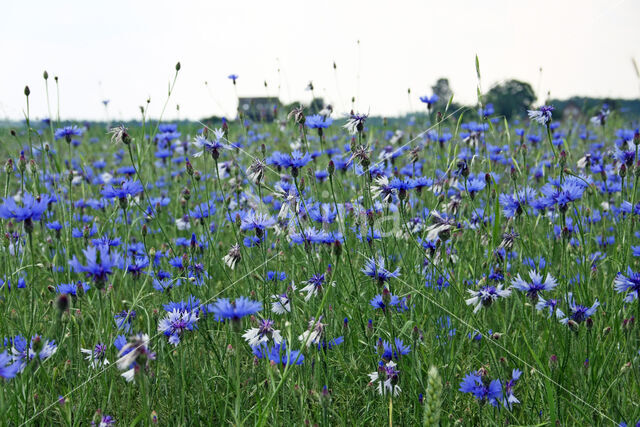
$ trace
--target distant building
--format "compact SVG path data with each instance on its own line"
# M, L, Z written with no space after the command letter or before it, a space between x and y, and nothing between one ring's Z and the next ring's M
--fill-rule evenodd
M277 112L281 105L280 100L276 97L241 97L239 100L239 109L245 117L253 121L262 122L271 122L275 120Z

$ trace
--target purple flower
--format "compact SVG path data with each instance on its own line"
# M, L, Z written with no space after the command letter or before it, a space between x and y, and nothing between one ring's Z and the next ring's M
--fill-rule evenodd
M551 121L552 117L552 112L555 108L553 106L549 106L543 105L537 110L528 110L529 118L543 125L547 125Z
M551 290L557 286L557 282L552 276L548 274L544 277L534 270L530 270L529 275L531 281L526 281L521 278L520 274L518 274L511 284L514 288L526 293L528 297L535 301L538 297L539 292Z
M226 298L222 298L217 300L213 307L213 312L215 315L217 320L228 319L235 321L239 321L242 317L256 313L262 310L262 304L259 302L251 300L245 297L239 297L234 302Z
M36 221L40 220L42 215L46 210L51 199L48 195L40 195L37 199L27 192L22 197L22 206L18 205L14 199L15 198L4 198L4 203L0 207L0 217L7 219L14 219L17 221Z
M499 402L502 401L502 386L500 380L495 380L488 382L488 378L485 376L480 376L479 372L473 372L466 375L460 385L459 391L473 394L475 398L481 401L487 401L492 405L497 407Z
M628 292L624 300L626 302L631 302L638 298L640 290L640 272L633 272L630 267L628 267L626 276L621 273L618 274L614 282L614 287L617 292L620 293ZM634 256L636 252L634 248Z

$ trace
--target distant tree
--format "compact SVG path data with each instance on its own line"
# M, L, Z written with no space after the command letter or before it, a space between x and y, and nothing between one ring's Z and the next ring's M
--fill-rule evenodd
M436 82L431 88L433 93L439 97L439 101L445 104L448 102L452 94L452 91L450 87L448 78L439 78Z
M485 103L493 103L496 114L504 115L508 120L514 115L522 115L526 114L526 110L531 108L532 104L536 99L533 89L529 83L511 79L493 86L485 96Z

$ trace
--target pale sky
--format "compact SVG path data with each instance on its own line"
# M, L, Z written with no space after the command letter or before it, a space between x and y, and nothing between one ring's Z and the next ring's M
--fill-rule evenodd
M238 96L279 96L284 101L310 101L312 94L304 89L313 80L316 95L335 105L337 113L347 113L352 95L356 97L356 109L375 115L390 116L423 109L418 96L432 93L430 88L438 77L448 77L458 103L475 103L477 82L474 57L479 55L483 90L504 79L516 78L530 82L540 98L579 95L639 98L640 85L632 64L632 57L640 63L640 1L539 0L535 1L505 0L369 1L172 1L4 0L0 30L0 118L21 119L26 106L23 88L30 85L31 117L48 117L42 71L48 70L53 117L56 113L56 93L52 76L59 76L61 119L106 119L102 99L110 99L109 115L112 120L139 118L139 108L149 96L151 116L159 116L177 60L183 65L164 119L177 119L176 103L180 106L179 118L197 119L213 115L235 116L236 94L227 74L238 73L237 90Z

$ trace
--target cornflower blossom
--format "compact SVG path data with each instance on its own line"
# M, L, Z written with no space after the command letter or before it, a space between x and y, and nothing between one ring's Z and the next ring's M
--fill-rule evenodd
M538 301L536 305L536 308L538 311L542 311L546 309L548 310L548 316L551 317L556 309L558 303L558 299L552 299L546 300L542 297L538 297Z
M116 421L112 416L108 415L103 415L100 417L100 421L97 425L93 420L91 423L92 426L104 427L108 427L116 424Z
M135 374L141 367L143 368L147 367L148 361L155 360L156 354L150 350L149 345L150 338L147 334L140 333L129 338L128 342L119 349L118 358L116 362L118 369L126 372L121 374L127 382L133 382Z
M239 244L235 244L230 247L228 254L222 258L225 264L234 271L236 265L238 261L240 261L242 257Z
M400 299L395 295L389 293L389 295L385 297L383 294L377 294L374 298L370 300L370 305L376 309L380 309L385 313L387 308L396 306L400 303ZM387 300L385 303L385 299Z
M385 266L385 261L382 256L378 256L376 261L375 257L369 258L365 261L365 266L361 270L361 272L370 277L377 280L378 284L381 285L388 281L392 278L396 278L400 276L400 267L396 268L393 272L386 269Z
M553 289L557 286L557 282L552 276L548 274L544 277L534 270L530 270L529 275L530 281L523 280L519 273L512 282L513 288L526 293L529 298L534 301L538 300L539 293L543 291L549 291Z
M289 313L291 310L291 300L287 293L281 293L283 294L272 295L271 298L273 301L271 307L271 311L276 314L281 315L285 313ZM296 290L296 286L292 284L291 287L291 292L294 292Z
M158 325L158 331L168 337L168 341L175 346L179 345L182 334L186 331L191 331L194 329L199 318L196 312L189 310L179 310L175 308L162 319L160 321Z
M204 152L211 154L216 160L218 157L220 149L226 149L229 147L222 142L224 135L224 131L221 129L214 129L213 132L214 138L212 141L201 135L197 135L192 143L196 148L201 150L193 155L193 157L197 158L203 155Z
M635 272L628 266L626 276L620 272L617 275L614 281L614 289L619 293L623 293L627 292L627 294L623 301L628 302L632 302L637 299L638 299L640 290L640 272ZM637 251L634 247L634 256Z
M71 126L66 126L62 128L58 128L54 133L54 139L57 140L64 138L66 142L70 143L73 136L81 136L84 130L75 125Z
M396 368L396 363L392 361L385 362L381 361L376 372L368 374L370 380L369 385L375 386L380 395L385 395L389 393L395 396L400 395L401 389L398 385L400 372Z
M298 338L302 343L309 347L312 345L318 345L321 341L323 337L326 325L326 324L321 322L323 316L321 316L316 322L315 318L311 318L308 325L308 329L301 334Z
M142 192L144 189L142 185L139 181L126 180L122 180L120 184L115 186L111 184L106 185L101 191L101 193L105 198L110 199L117 198L121 200L125 200L129 196L133 197Z
M81 252L85 255L86 265L81 265L75 254L69 264L75 273L84 273L99 285L104 285L107 281L110 275L113 274L115 268L122 268L123 264L121 255L115 251L109 251L109 248L102 246L98 248L91 246Z
M484 286L477 291L469 289L467 291L473 296L465 301L467 305L476 305L473 312L476 313L483 307L488 307L500 297L505 298L511 295L511 290L508 288L506 289L502 289L503 285L501 284L497 286Z
M516 383L519 379L523 372L518 369L512 369L512 378L505 383L505 389L506 397L503 401L503 405L511 410L512 405L516 403L520 403L513 393L513 389Z
M556 310L556 314L559 319L560 323L567 325L571 321L579 324L586 320L594 314L597 310L600 304L597 298L591 307L576 304L572 293L569 293L567 301L569 305L570 314L566 315L559 309Z
M556 187L550 184L547 184L540 189L543 196L541 197L540 201L545 208L550 208L556 205L558 206L561 212L566 212L569 203L576 200L579 200L582 196L584 192L584 187L572 181L568 181L563 183L560 187Z
M114 320L117 329L120 329L127 333L130 331L131 327L132 321L136 318L137 314L135 310L128 311L124 310L114 315Z
M305 122L306 126L312 129L325 129L329 127L333 123L333 119L317 114L315 115L307 116Z
M312 275L310 279L301 283L306 283L306 286L300 289L302 292L306 292L305 301L309 301L313 295L315 296L322 291L325 284L325 273L321 274L316 274ZM335 283L331 283L330 285L335 286Z
M360 133L364 130L364 124L368 116L369 115L363 114L351 114L349 118L343 127L351 134L354 135Z
M386 176L382 175L375 178L373 183L371 187L372 195L373 199L379 199L387 203L392 202L394 193L393 188L389 185L389 180Z
M258 359L267 359L272 363L279 366L284 366L293 364L298 365L302 365L304 361L304 355L298 350L291 350L287 349L286 342L284 340L279 343L275 343L271 348L266 343L262 343L252 348L254 356Z
M245 331L245 332L242 336L247 342L249 346L253 348L262 344L267 344L271 338L276 344L280 344L282 341L281 331L274 328L274 321L267 319L261 319L257 328L251 328Z
M217 320L228 319L234 322L238 322L244 317L248 315L254 314L262 310L262 304L259 302L251 300L245 297L240 297L233 301L226 298L219 299L214 303L212 311L216 317Z
M247 177L248 175L249 180L256 184L258 184L264 179L265 171L267 167L266 163L259 159L253 159L251 164L246 171Z
M382 353L381 357L384 361L397 360L402 356L410 353L411 349L410 345L405 345L403 341L399 338L395 338L393 345L386 341L382 341Z
M513 194L508 194L502 193L499 197L499 202L502 208L503 215L507 218L511 218L524 212L524 208L529 204L534 201L536 191L530 187L526 187L517 191Z
M431 219L433 224L426 228L427 235L426 240L431 241L435 241L438 239L445 241L449 238L451 230L455 229L457 226L456 220L450 217L445 214L440 214L439 212L433 211L431 214Z
M32 221L39 221L46 210L51 199L49 195L42 195L35 199L30 193L24 193L21 198L21 206L17 204L14 198L4 198L3 202L0 206L0 217L4 219L14 219L15 221L24 222L25 230L29 234L33 229Z
M93 349L89 349L81 348L81 352L86 355L85 359L89 361L89 366L93 369L95 369L106 366L110 363L106 357L106 346L102 343L97 343Z
M19 361L14 361L14 359L6 350L2 353L0 353L0 378L7 380L14 378L20 370L20 365Z
M243 231L256 230L256 234L262 234L262 232L268 228L275 226L276 222L272 217L267 214L257 213L254 211L249 211L241 220L241 230Z
M427 108L431 108L431 106L439 100L439 99L438 95L434 94L431 97L427 96L423 96L419 97L420 101L425 104L427 104Z
M13 340L13 347L11 348L12 360L18 364L19 373L23 371L29 361L37 357L40 361L44 361L57 352L57 346L54 340L43 340L38 334L32 337L28 346L27 345L27 340L23 337L18 335Z
M468 393L473 394L476 399L489 402L492 406L497 407L502 400L502 386L500 380L494 380L490 381L486 375L481 376L479 372L475 371L466 375L460 385L459 392Z
M607 119L610 114L610 110L608 104L603 104L603 105L600 111L594 116L590 118L590 122L596 125L604 126L606 123Z
M535 121L543 125L547 125L551 122L552 116L552 112L555 108L552 106L547 106L545 105L540 107L536 110L528 110L528 115L530 119Z

